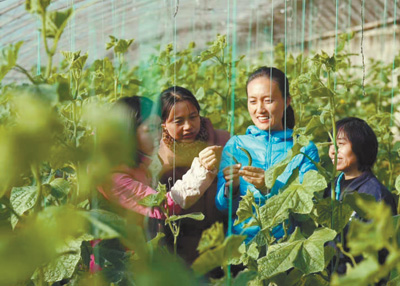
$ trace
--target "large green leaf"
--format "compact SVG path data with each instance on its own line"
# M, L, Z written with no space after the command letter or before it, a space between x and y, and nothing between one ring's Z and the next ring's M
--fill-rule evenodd
M208 250L216 247L222 244L223 244L225 236L224 233L223 228L223 224L219 222L216 222L209 228L204 231L203 232L197 248L200 254Z
M160 191L155 194L151 194L138 201L139 204L149 207L157 207L159 206L165 201L166 197L166 190L162 190L164 191Z
M38 194L37 187L35 186L26 186L24 187L16 187L11 190L10 201L11 205L16 213L21 216L22 215L28 210L34 207L35 204L38 198ZM14 215L12 215L11 220L12 228L13 226L14 228L18 221L18 218Z
M63 279L71 278L79 261L81 257L81 249L82 239L68 240L63 246L58 249L58 257L54 260L48 264L43 267L40 271L43 271L44 280L47 282L55 282L60 281ZM33 276L33 279L38 279L39 271L37 269Z
M59 199L64 197L68 195L71 185L70 187L70 183L66 180L61 178L57 178L50 182L51 190L51 194L55 197Z
M366 258L362 261L354 268L350 268L344 276L339 276L335 273L332 277L331 284L333 286L343 286L366 285L370 285L377 281L376 279L380 272L382 274L379 263L374 257L371 256Z
M255 201L253 193L249 190L248 190L245 196L243 196L239 203L239 205L238 209L236 213L238 218L235 220L234 225L236 225L240 223L253 216L253 206L255 203Z
M290 240L287 242L271 245L269 248L266 256L258 260L258 266L259 275L264 279L271 277L277 274L288 270L293 267L294 267L300 270L305 274L315 273L323 270L325 265L324 256L324 243L331 240L336 236L336 232L333 230L325 228L321 228L316 230L308 239L302 238L298 240ZM300 231L297 228L295 232L292 236L301 237L295 234Z
M15 44L11 44L5 47L1 50L0 57L0 82L9 71L16 65L17 61L18 53L20 48L24 41L20 41Z
M368 211L372 218L370 222L363 222L356 220L352 220L350 224L349 231L347 236L348 240L348 246L352 254L357 255L367 252L371 252L374 253L385 247L390 246L395 233L391 209L383 202L378 203L374 202L358 201L361 207L366 211Z
M68 22L68 21L72 16L74 12L72 8L71 8L60 11L50 11L46 13L46 37L51 38L60 38Z
M263 229L268 229L288 219L290 212L301 214L308 214L312 211L313 205L313 200L314 193L325 189L327 185L324 177L313 170L311 170L304 175L302 184L301 185L298 178L294 181L281 193L267 200L264 206L260 207L260 214Z
M246 236L236 235L231 235L224 240L223 244L220 245L212 249L210 249L202 253L193 263L192 268L197 274L202 275L217 267L224 265L228 265L231 259L237 258L241 255L238 249L240 245L244 240Z
M126 232L125 227L126 229L126 223L124 219L114 213L103 210L98 209L94 209L89 211L81 211L80 214L85 218L86 218L89 223L89 227L90 233L94 238L99 239L109 239L118 237L125 236Z
M314 205L314 209L310 215L314 221L323 226L331 228L338 232L340 232L347 224L354 210L347 204L336 200L332 202L331 198L326 198L321 200L320 200Z

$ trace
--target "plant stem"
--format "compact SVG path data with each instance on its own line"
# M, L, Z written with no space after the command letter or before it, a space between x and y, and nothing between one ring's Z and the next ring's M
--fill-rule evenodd
M36 181L38 195L34 208L35 212L39 212L41 210L42 192L42 186L41 182L39 166L38 167L37 163L35 163L31 165L31 170L34 177Z

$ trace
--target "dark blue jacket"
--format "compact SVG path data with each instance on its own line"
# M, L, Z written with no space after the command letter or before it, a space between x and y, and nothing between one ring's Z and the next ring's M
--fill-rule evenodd
M348 194L355 192L367 194L371 195L375 198L377 202L384 201L387 205L391 207L393 214L396 214L396 204L393 196L391 192L383 185L379 181L371 171L367 171L362 173L362 175L358 177L348 185L345 189L340 191L339 198L340 202ZM330 196L331 189L329 185L325 192L325 197ZM338 183L338 177L335 181L335 187Z

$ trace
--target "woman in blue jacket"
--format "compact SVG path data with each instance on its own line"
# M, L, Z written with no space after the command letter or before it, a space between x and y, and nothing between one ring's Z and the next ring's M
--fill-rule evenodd
M218 182L216 200L216 205L219 210L227 214L229 206L229 196L227 190L232 187L233 198L232 205L233 214L232 223L237 218L235 214L242 196L249 190L253 193L257 204L262 205L272 196L277 194L286 183L295 169L299 167L300 182L308 170L316 168L304 155L300 154L293 158L284 171L277 179L271 190L266 190L264 172L287 157L288 152L293 146L292 129L295 123L293 110L290 104L291 100L288 80L284 73L278 69L270 67L261 67L249 76L246 86L248 111L254 124L248 127L245 135L233 136L224 147L218 175ZM232 227L232 234L246 234L248 243L260 230L259 226L244 227L245 222ZM301 151L315 161L319 161L318 151L315 144L311 143ZM281 238L285 232L280 224L271 231L276 238ZM252 157L252 164L248 167L248 157L239 147L246 149ZM237 165L231 155L237 160Z

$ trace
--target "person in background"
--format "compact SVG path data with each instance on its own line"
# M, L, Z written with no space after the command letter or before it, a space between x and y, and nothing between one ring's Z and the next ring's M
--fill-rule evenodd
M271 67L260 67L249 76L246 86L248 111L254 124L248 127L245 135L233 136L224 147L218 177L218 190L215 200L217 208L227 216L229 205L229 188L232 187L233 200L232 204L233 214L232 218L232 233L247 235L246 242L250 241L260 230L260 226L243 227L250 219L236 225L233 224L237 217L235 214L242 196L249 190L254 194L256 204L262 205L271 197L277 194L280 189L285 186L295 169L299 169L300 182L302 182L304 174L315 167L312 162L300 153L292 159L284 171L277 179L270 191L265 186L265 171L285 159L293 144L292 129L295 123L294 112L290 104L291 100L288 80L284 73L278 69ZM308 146L303 147L301 151L314 161L319 162L318 150L311 141ZM278 239L284 236L284 230L281 224L270 231ZM245 152L239 148L244 148L252 158L252 164L248 167L249 159Z
M178 185L180 178L185 177L192 167L202 163L208 171L207 176L193 173L193 182L201 183L201 193L205 193L192 207L185 209L182 213L202 212L206 218L202 221L197 221L186 219L180 221L180 232L177 243L177 253L190 265L198 255L197 247L203 231L209 228L217 221L222 221L222 217L215 206L214 199L216 192L216 179L222 148L229 138L229 132L222 130L215 130L209 119L200 116L200 106L196 98L188 89L176 85L165 90L161 93L162 111L161 115L162 125L162 139L160 143L159 155L162 166L161 177L161 182L166 184L170 190ZM172 235L167 236L168 245L173 245ZM205 156L198 161L196 157L203 152Z
M161 135L160 128L161 120L158 112L155 104L148 98L136 96L120 98L115 106L122 109L127 115L131 131L133 131L136 139L136 152L131 165L119 166L113 171L110 185L98 187L98 190L106 200L123 209L134 212L142 217L142 221L146 217L164 220L165 215L160 208L144 206L138 203L143 198L157 192L151 187L152 181L152 175L148 168L151 162L152 155L158 145ZM179 180L175 184L166 195L165 205L164 206L170 214L177 214L181 213L183 209L188 209L199 200L204 193L204 183L202 180L213 180L214 176L209 170L213 170L217 165L219 161L215 153L204 150L194 159L195 162L184 176ZM91 263L91 270L96 269L93 255Z
M336 170L340 172L339 176L335 180L335 192L336 200L342 201L348 195L354 192L371 195L377 202L384 201L391 209L394 216L396 213L396 206L394 198L392 194L375 176L372 172L372 168L377 158L378 150L378 142L375 134L371 127L362 119L354 117L347 117L336 122L337 136L336 135L337 153L337 161ZM337 272L340 274L345 274L347 268L346 264L352 262L347 256L340 254ZM335 156L336 152L333 143L329 149L329 156L333 164L335 163ZM380 263L384 262L388 253L386 249L382 249L378 254ZM331 197L331 185L329 184L324 194L325 197ZM349 224L347 224L343 231L344 233L343 237L346 238L348 230ZM362 255L354 258L358 264L362 259ZM343 243L343 247L348 251L346 240ZM377 284L380 285L386 285L384 279ZM354 213L353 218L360 218L358 214ZM336 242L340 242L340 237L336 237Z
M372 172L372 168L377 158L378 148L378 142L375 134L369 125L363 119L352 117L347 117L336 122L337 134L336 140L337 146L337 165L336 170L340 172L339 176L335 179L335 191L337 200L342 200L348 194L354 192L363 193L371 195L378 201L385 201L387 205L392 208L393 213L397 212L393 196L388 190L375 176ZM334 165L335 155L335 148L333 144L329 147L329 155ZM330 195L330 188L327 188L326 195Z

